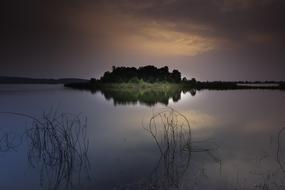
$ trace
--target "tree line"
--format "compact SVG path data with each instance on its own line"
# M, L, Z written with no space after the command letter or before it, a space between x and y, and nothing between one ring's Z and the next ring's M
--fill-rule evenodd
M171 73L168 67L166 66L159 68L149 65L147 66L143 66L138 68L132 67L117 67L113 66L111 72L109 71L105 72L103 76L100 79L101 82L111 83L132 82L134 83L142 81L147 82L153 83L156 82L172 82L177 83L181 82L181 74L178 70L174 69Z

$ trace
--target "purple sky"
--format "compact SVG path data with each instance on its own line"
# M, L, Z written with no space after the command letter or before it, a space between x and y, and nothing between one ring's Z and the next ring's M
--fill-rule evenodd
M168 66L172 69L177 68L188 78L195 77L200 80L285 80L285 37L284 39L285 29L284 15L285 1L281 0L143 0L68 0L12 0L1 6L1 21L2 25L1 36L1 64L0 75L26 76L37 77L78 77L87 78L100 76L105 70L110 70L112 65L121 66L140 66L145 65Z

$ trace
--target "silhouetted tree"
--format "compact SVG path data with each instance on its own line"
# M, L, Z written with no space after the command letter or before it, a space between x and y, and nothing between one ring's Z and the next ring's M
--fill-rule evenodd
M176 70L173 70L172 74L172 78L174 81L175 82L180 82L181 80L181 74L178 70L174 69Z
M173 70L173 72L169 72L169 68L166 66L160 68L150 65L146 66L140 67L138 69L133 67L117 67L113 66L111 72L108 71L104 73L103 77L101 77L100 81L103 82L110 83L131 82L138 82L139 80L143 80L143 81L152 83L157 82L161 82L165 81L170 82L180 82L181 80L181 73L177 70Z
M97 80L95 78L91 78L90 81L91 83L95 83Z

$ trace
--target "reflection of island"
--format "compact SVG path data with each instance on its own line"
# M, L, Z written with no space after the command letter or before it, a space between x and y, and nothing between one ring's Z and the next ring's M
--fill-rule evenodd
M183 89L181 85L176 84L164 83L157 83L151 84L143 82L135 85L131 84L124 83L118 84L106 84L102 85L98 84L98 85L92 87L91 93L95 93L99 92L102 93L106 100L113 100L114 105L121 105L134 104L138 103L147 105L152 106L158 103L165 104L163 105L168 105L170 98L174 102L178 102L181 98L181 93L185 93L189 92L194 97L196 93L196 89L189 89L189 91ZM84 91L84 89L88 90L88 88L78 88Z
M173 87L168 87L164 89L158 88L159 89L151 88L132 88L125 90L116 89L112 88L105 88L100 90L101 92L107 100L113 99L113 101L115 105L120 104L136 104L137 102L148 105L149 106L155 105L157 103L161 103L167 105L168 105L169 99L172 98L174 102L176 102L181 99L181 92L179 88Z
M168 105L170 99L171 99L175 102L179 101L181 98L181 92L182 90L180 86L168 84L164 84L160 83L162 84L155 84L151 85L147 84L142 84L135 86L128 86L127 84L113 85L108 85L97 89L97 91L92 91L95 92L100 91L104 96L107 100L109 100L113 99L114 105L121 104L125 105L126 104L134 104L139 103L144 104L150 106L160 103L166 105Z

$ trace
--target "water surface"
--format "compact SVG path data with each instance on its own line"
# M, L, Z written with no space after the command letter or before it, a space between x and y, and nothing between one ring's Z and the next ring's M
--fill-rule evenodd
M0 111L23 113L38 118L42 118L43 113L70 113L84 119L87 118L86 139L89 145L87 154L90 165L79 172L77 167L72 167L74 175L68 183L72 182L72 185L66 186L63 181L59 186L52 186L55 182L53 178L46 179L50 176L54 176L53 170L48 165L43 167L42 163L32 165L29 161L29 153L31 149L31 140L27 135L27 130L35 126L31 119L11 114L0 114L0 130L1 134L0 149L0 182L1 188L9 190L26 189L138 189L220 189L285 189L285 173L283 167L285 163L285 132L281 131L285 124L285 93L281 91L259 90L209 91L198 91L194 94L189 92L180 94L178 99L169 99L167 103L156 103L149 105L136 101L120 103L116 102L112 98L106 99L101 92L93 93L67 89L59 85L0 85ZM189 122L191 130L191 139L173 141L169 141L170 148L164 149L167 145L164 131L161 125L157 124L158 130L156 138L165 151L161 153L158 145L148 129L150 117L159 112L169 110L169 107L184 115ZM185 126L185 121L181 117L176 120ZM178 145L183 145L183 150L177 151ZM191 148L184 146L188 143L191 144ZM162 182L169 185L163 187ZM183 135L188 131L183 129ZM169 131L179 134L177 131Z

